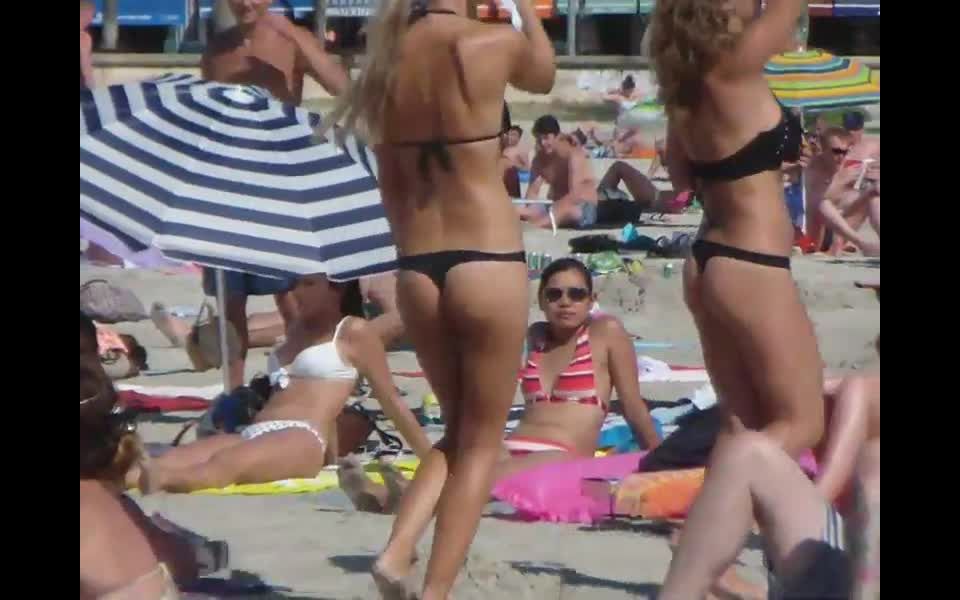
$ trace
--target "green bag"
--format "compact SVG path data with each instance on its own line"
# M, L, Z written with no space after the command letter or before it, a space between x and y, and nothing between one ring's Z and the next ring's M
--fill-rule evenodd
M591 271L598 274L603 274L615 272L623 270L624 266L622 258L617 252L609 251L605 252L591 254L588 259L587 264Z

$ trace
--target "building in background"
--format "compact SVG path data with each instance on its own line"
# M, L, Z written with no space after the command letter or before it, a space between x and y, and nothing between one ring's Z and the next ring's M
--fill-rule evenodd
M204 40L210 32L215 0L118 0L120 35L116 51L137 53L184 52L201 52ZM639 55L641 43L655 0L578 0L577 53L583 55ZM811 0L808 46L822 48L839 55L880 56L880 4L879 0ZM377 0L326 0L326 37L330 51L350 53L363 52L364 21L375 11ZM559 53L566 54L567 14L570 0L535 0L535 7ZM313 28L316 0L275 0L272 11L281 12L302 25ZM476 0L478 17L488 19L507 17L502 11L496 16L496 5L490 0ZM104 0L96 0L97 13L91 30L97 50L102 48L99 42Z

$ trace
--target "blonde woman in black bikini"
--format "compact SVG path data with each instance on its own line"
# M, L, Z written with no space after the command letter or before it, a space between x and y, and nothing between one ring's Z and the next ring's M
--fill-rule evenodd
M493 470L499 456L503 429L516 387L516 367L520 361L528 308L527 273L520 227L503 184L498 159L505 88L509 84L528 92L545 93L552 88L555 71L553 49L529 0L517 2L523 33L505 25L484 24L467 19L466 0L394 0L383 3L369 31L367 60L359 77L329 120L365 134L376 149L382 198L399 253L398 298L401 314L424 371L441 404L447 426L446 436L420 465L415 481L404 498L387 547L375 563L374 576L383 594L399 598L407 593L402 584L411 566L415 545L435 513L438 521L422 596L425 600L446 599L465 558L492 485Z
M757 0L659 0L652 20L651 57L668 117L667 167L675 189L695 189L704 203L704 224L684 269L686 300L698 327L708 372L730 419L717 444L717 457L722 456L733 435L752 429L793 457L820 442L824 427L822 363L813 329L791 274L792 228L784 201L780 165L797 159L802 134L798 120L774 98L763 75L763 67L772 56L787 47L805 4L805 0L769 0L763 13ZM693 528L703 494L691 512L675 562L725 542L722 536ZM690 598L677 586L683 572L672 570L664 597Z

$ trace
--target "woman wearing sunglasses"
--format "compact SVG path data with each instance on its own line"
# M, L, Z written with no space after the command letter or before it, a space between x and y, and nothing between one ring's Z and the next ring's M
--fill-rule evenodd
M637 361L632 341L618 319L608 316L592 316L590 311L595 299L589 271L579 260L564 258L553 262L543 271L538 294L539 304L546 320L529 326L527 338L527 355L520 374L520 386L527 406L518 428L503 442L512 459L500 468L501 475L546 462L593 455L601 426L608 411L610 398L615 387L623 405L626 418L647 449L657 446L660 441L639 390Z
M520 386L527 406L518 426L503 442L504 449L495 471L498 479L519 471L552 462L593 456L614 387L623 405L626 419L648 450L661 443L639 388L637 362L632 341L618 319L607 316L592 316L590 311L595 299L589 271L580 261L565 257L551 263L542 273L538 296L546 320L529 326L527 337L528 352L520 372ZM373 484L358 471L359 475L341 478L345 489L358 507L368 506L371 495L382 508L395 505L396 499L390 497L387 488ZM404 486L402 480L395 476L389 479L395 490Z

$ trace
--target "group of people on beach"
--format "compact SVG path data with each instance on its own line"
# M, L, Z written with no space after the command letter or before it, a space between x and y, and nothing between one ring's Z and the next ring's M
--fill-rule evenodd
M251 424L238 432L211 436L145 462L111 384L91 355L97 336L81 313L81 597L175 598L174 581L191 577L176 566L177 542L119 495L127 482L144 490L184 491L233 483L312 475L339 454L335 423L360 375L368 380L385 411L421 461L414 478L395 501L396 517L387 545L374 562L372 575L384 598L449 599L497 476L544 462L591 454L615 387L627 417L649 447L660 442L639 392L633 344L617 318L590 315L594 295L589 272L575 259L554 261L542 275L537 297L546 320L528 328L528 274L519 219L504 182L504 97L507 84L530 93L549 93L555 78L554 50L529 0L517 0L521 29L469 20L464 0L397 0L382 3L369 29L367 60L353 83L313 36L267 10L270 0L228 0L238 25L218 35L203 56L205 78L262 85L283 101L300 102L303 77L309 74L338 98L325 124L361 133L376 150L383 203L398 251L394 312L444 413L445 436L432 446L391 381L384 348L397 326L378 328L361 317L363 294L358 283L333 283L320 274L283 282L239 274L227 285L228 314L246 348L249 338L245 305L248 294L276 294L284 340L269 356L270 399ZM773 99L761 72L768 59L790 43L804 0L737 0L659 0L652 17L650 49L668 119L664 161L675 190L696 190L705 210L701 231L684 266L685 297L699 332L707 369L726 418L703 484L677 543L660 598L699 599L717 590L756 522L766 539L774 589L788 597L867 597L879 588L879 375L825 382L816 339L790 271L794 231L785 208L781 166L800 160L802 130L797 118ZM530 170L551 185L558 220L584 225L596 217L598 188L554 120L543 118L532 131L543 149ZM416 545L433 518L437 524L422 590L414 595L409 582ZM521 426L505 441L502 433L519 379L527 407ZM812 447L825 466L815 482L808 480L793 459ZM848 194L834 205L843 218L874 204ZM841 511L852 517L859 542L853 555L845 548ZM876 172L876 214L879 227L879 176ZM384 498L364 484L357 491Z

